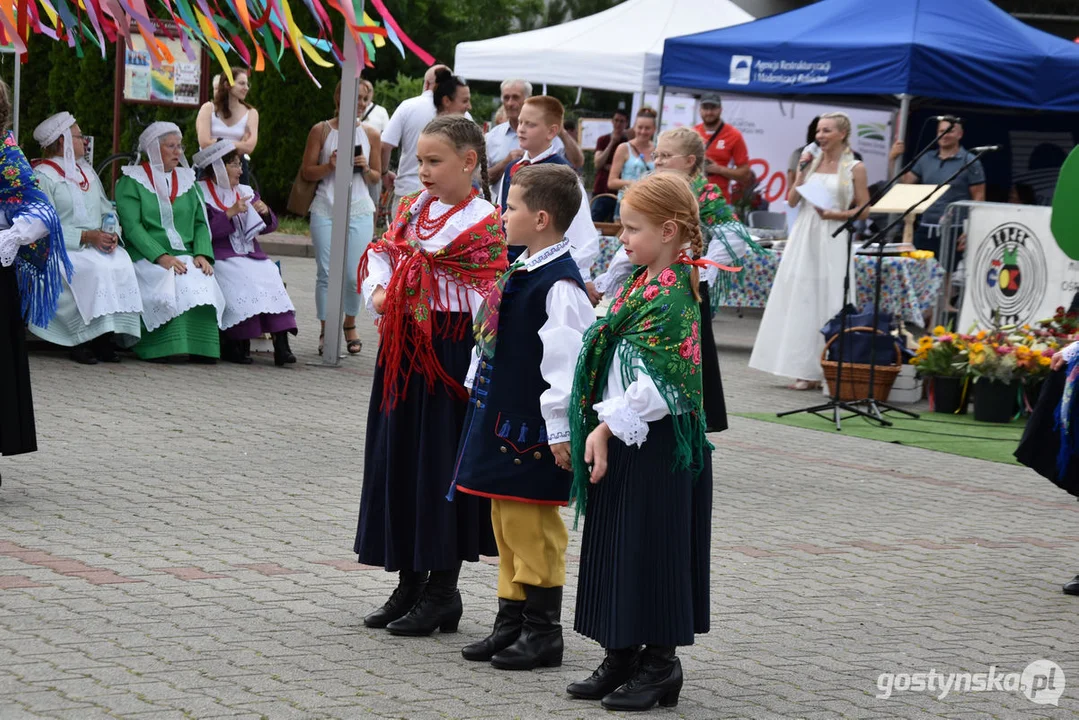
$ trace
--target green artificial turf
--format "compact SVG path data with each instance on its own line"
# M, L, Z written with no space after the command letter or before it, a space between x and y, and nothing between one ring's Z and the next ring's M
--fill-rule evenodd
M884 416L894 424L889 428L859 417L850 417L841 421L841 434L881 441L913 446L946 453L1010 464L1018 464L1013 455L1025 428L1025 418L1005 424L978 422L970 415L950 415L925 412L917 420L895 413L889 413ZM741 417L827 432L836 433L835 425L830 416L826 419L812 414L800 413L779 418L773 413L736 413Z

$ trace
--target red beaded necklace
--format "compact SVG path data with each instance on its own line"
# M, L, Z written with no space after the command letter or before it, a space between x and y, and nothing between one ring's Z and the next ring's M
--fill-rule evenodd
M477 195L477 191L473 188L467 197L436 219L430 218L430 209L436 199L432 197L421 209L417 217L414 230L416 237L425 241L432 239L444 228L450 218L468 206L473 198Z
M34 165L43 164L53 168L60 176L62 178L66 179L66 173L60 165L49 159L44 159L33 163ZM82 179L78 183L79 188L85 192L89 190L90 186L89 180L81 167L77 165L76 166L80 173Z

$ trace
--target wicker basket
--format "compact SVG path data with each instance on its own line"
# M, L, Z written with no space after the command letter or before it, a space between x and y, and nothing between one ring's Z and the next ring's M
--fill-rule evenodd
M844 362L843 369L842 385L839 389L838 400L849 401L869 398L869 379L871 366L867 364ZM896 365L877 365L875 369L873 399L885 401L902 367L902 351L896 346ZM838 333L827 341L821 357L821 364L828 387L835 391L835 381L839 362L827 360L829 348L840 335ZM865 325L846 329L845 332L854 332L859 331L872 332L874 329ZM883 330L877 329L877 334L888 335Z

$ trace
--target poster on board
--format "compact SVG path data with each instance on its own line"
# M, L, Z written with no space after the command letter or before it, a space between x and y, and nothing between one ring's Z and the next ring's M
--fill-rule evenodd
M613 125L611 119L595 118L583 118L578 121L579 133L578 141L582 150L595 150L598 139L604 135L610 134L613 130Z
M1050 229L1051 207L995 203L979 203L971 206L967 229L967 247L964 261L966 282L958 329L964 332L975 326L984 329L992 327L995 321L1002 325L1021 325L1052 316L1058 306L1068 307L1079 286L1079 262L1069 259L1058 246Z
M127 102L146 103L195 107L200 105L200 92L202 68L202 49L196 46L196 57L194 61L189 60L179 39L170 38L164 35L158 35L157 39L165 44L173 55L173 63L162 63L157 69L153 67L145 39L137 33L131 33L132 47L126 49L124 67L124 90L123 99Z

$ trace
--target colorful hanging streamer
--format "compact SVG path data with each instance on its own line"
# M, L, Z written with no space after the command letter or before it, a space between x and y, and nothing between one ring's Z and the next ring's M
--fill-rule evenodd
M203 45L213 56L231 83L231 64L241 64L258 72L265 69L267 59L280 72L279 59L290 49L307 75L318 85L307 63L323 67L344 64L344 53L334 40L334 22L343 23L360 47L356 70L372 66L376 50L390 44L404 57L406 49L431 66L435 59L407 36L381 0L370 0L374 15L358 11L352 0L258 0L0 0L0 44L11 45L26 62L27 42L31 34L42 35L68 44L81 58L85 40L105 54L106 42L131 46L132 32L144 38L151 63L155 67L175 61L167 45L158 38L161 33L179 40L188 58L194 59L194 42ZM296 13L306 11L318 29L315 36L304 35L296 21ZM236 54L240 62L229 63L228 53Z

